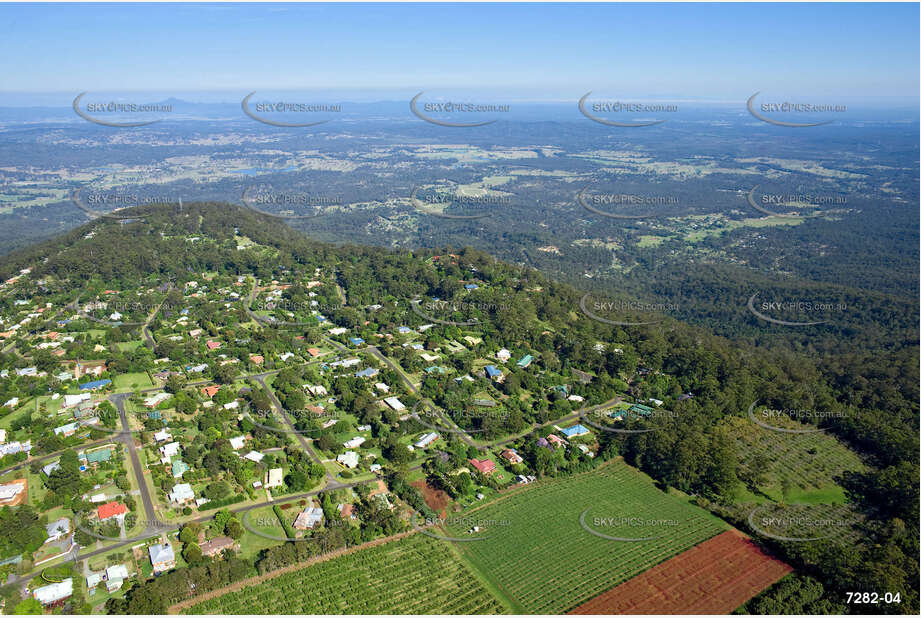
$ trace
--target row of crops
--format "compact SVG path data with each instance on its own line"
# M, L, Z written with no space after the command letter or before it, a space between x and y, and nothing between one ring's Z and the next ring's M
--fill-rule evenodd
M414 535L351 553L267 580L194 605L184 612L190 614L220 613L225 614L495 614L507 611L499 601L487 591L445 543L421 534Z
M725 523L680 496L659 491L647 476L618 460L588 473L540 482L503 496L464 515L485 523L475 535L461 526L448 526L447 535L457 537L483 537L478 541L457 543L457 548L521 613L562 613L661 562L727 529ZM582 525L606 536L630 540L613 540L594 535Z

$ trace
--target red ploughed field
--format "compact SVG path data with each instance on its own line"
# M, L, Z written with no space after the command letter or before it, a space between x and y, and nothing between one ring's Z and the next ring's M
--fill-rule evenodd
M611 589L575 608L569 614L728 614L793 570L789 565L766 554L746 536L737 530L731 530L720 534L678 555Z

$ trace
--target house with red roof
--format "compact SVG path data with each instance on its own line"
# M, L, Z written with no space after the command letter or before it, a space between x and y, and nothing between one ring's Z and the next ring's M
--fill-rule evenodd
M206 342L206 346L207 346L209 350L214 350L220 347L221 347L221 343L216 341L210 340Z
M248 358L255 364L260 365L264 362L264 357L261 355L252 355Z
M204 387L200 390L211 399L220 389L220 387L216 385L211 385L213 386Z
M469 463L480 472L485 475L489 475L495 471L495 464L492 460L488 460L468 459Z
M97 514L99 521L104 521L114 517L124 517L128 510L125 504L114 501L102 505L97 508Z

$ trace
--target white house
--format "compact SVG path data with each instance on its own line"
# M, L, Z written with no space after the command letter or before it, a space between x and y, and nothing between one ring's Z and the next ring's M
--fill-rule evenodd
M179 454L180 450L180 443L176 442L170 442L160 447L160 451L162 458L167 459L171 457Z
M397 397L388 397L384 399L386 404L396 411L401 411L406 409L404 404L401 403Z
M337 462L348 468L352 469L358 466L359 460L358 454L353 451L347 451L337 456Z
M238 450L244 447L245 442L245 437L243 435L228 439L233 450Z
M37 588L33 592L33 597L45 606L67 599L73 595L73 582L72 578L67 578L62 581Z
M251 451L245 455L244 454L244 458L253 461L257 463L261 462L265 455L257 451Z
M186 483L174 485L172 492L167 495L170 501L176 504L182 504L192 500L194 500L194 492L192 489L190 484Z
M345 447L350 449L357 448L363 444L367 439L363 437L357 436L343 443Z

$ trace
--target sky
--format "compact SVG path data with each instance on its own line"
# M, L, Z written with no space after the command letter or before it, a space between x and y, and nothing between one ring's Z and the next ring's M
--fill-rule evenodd
M917 102L919 87L919 4L494 4L216 4L0 4L0 90L4 93L62 93L62 102L82 91L153 91L176 94L213 92L212 100L231 100L252 90L335 90L363 92L373 99L424 89L506 91L534 100L559 100L603 90L647 96L737 100L759 90L834 97L907 97Z

